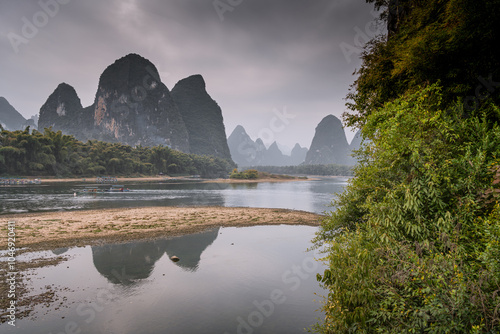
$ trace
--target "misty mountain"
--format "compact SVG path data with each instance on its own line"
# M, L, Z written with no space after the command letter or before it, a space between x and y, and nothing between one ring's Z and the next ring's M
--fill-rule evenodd
M259 138L254 142L249 136L241 125L238 125L233 131L227 140L233 161L237 163L240 166L282 166L297 165L305 161L304 160L308 148L303 148L297 143L289 156L282 153L277 142L275 142L268 148L266 148L262 140Z
M201 75L194 75L187 78L180 80L174 87L171 92L172 97L179 110L188 132L189 139L190 153L211 155L226 159L231 159L230 151L228 147L221 108L210 96L207 92L205 82Z
M290 165L290 156L286 156L282 153L277 144L275 140L264 153L264 157L262 162L261 163L262 165L275 166L281 166Z
M305 160L308 150L306 147L302 147L297 143L293 148L291 152L291 165L298 165L302 164Z
M0 122L4 129L13 131L14 130L20 130L25 128L26 124L26 119L7 101L4 97L0 97Z
M81 102L74 88L66 83L61 83L48 98L40 110L39 123L40 130L51 127L55 130L61 130L66 133L74 135L79 139L85 137L85 133L84 130L89 127L84 123L82 118L84 114Z
M128 54L107 67L101 75L93 105L84 108L74 88L64 83L60 84L47 100L40 110L39 129L52 126L54 130L62 130L65 134L70 134L83 141L93 139L111 142L118 142L133 146L141 145L146 146L164 145L184 152L211 155L229 159L229 150L225 141L226 136L221 111L217 104L206 92L204 79L198 75L179 81L174 94L162 83L157 69L150 61L136 54Z
M362 140L361 132L362 131L358 130L355 135L349 146L351 150L358 150L360 147Z
M316 129L311 146L306 156L305 164L331 164L354 165L354 159L350 156L351 150L347 141L341 121L336 117L332 115L328 115L319 123Z

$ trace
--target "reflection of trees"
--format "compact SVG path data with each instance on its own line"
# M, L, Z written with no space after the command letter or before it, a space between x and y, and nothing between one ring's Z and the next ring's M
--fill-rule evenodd
M233 189L256 189L258 186L258 182L250 182L248 183L231 183L232 190Z
M148 278L153 270L155 264L165 253L170 257L174 255L178 256L181 260L175 264L189 271L196 271L199 265L201 255L206 248L217 238L219 229L217 228L201 233L182 236L169 239L152 241L136 242L121 244L115 244L100 246L92 246L93 261L95 267L99 273L108 279L111 283L127 285L132 284L137 280Z

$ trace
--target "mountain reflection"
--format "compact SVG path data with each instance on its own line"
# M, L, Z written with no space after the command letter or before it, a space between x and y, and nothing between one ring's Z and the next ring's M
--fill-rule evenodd
M102 246L92 246L93 263L98 272L114 284L130 285L139 280L148 278L152 271L156 262L165 254L169 257L176 255L181 261L174 263L178 266L188 271L196 271L199 265L201 255L206 248L214 242L218 235L219 228L200 233L182 236L169 239L106 245Z
M68 248L58 248L53 250L52 249L52 253L56 255L60 255L68 251Z
M180 267L189 271L197 271L201 257L201 255L205 249L213 243L217 237L219 232L219 227L202 233L192 234L166 240L165 251L168 257L175 256L179 256L180 261L175 263Z

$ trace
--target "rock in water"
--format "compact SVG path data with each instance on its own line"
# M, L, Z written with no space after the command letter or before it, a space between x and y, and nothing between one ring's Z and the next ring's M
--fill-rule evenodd
M174 262L178 262L180 259L176 256L171 256L171 258L170 259Z
M221 108L210 96L207 92L205 81L201 75L194 75L187 78L180 80L174 87L171 92L173 100L178 107L183 120L186 126L189 137L189 144L191 153L209 155L231 160L231 156L227 141Z
M336 117L332 115L327 115L318 125L310 148L306 155L305 164L337 164L350 165L354 164L354 160L350 155L351 152L345 134L341 121Z

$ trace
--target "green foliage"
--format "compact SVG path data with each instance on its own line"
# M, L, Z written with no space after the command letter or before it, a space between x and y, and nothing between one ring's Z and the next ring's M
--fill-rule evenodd
M325 321L313 329L322 333L494 333L500 330L500 208L498 198L500 179L500 127L486 116L500 113L498 106L490 104L477 111L477 117L461 118L464 106L459 103L446 111L442 88L435 84L395 100L376 110L367 119L362 133L366 139L359 153L359 163L354 169L355 177L333 204L337 209L326 217L315 240L317 246L326 245L325 259L329 269L317 277L328 292L323 309L326 315Z
M443 99L448 104L459 98L470 108L469 113L473 113L478 110L466 97L477 97L476 102L486 105L491 101L499 104L500 100L497 81L500 81L500 58L495 46L500 42L496 23L500 13L499 0L483 0L479 1L461 0L412 0L396 2L398 7L388 9L387 4L395 1L381 0L366 0L375 3L375 7L382 8L382 19L398 21L398 27L389 37L381 36L368 43L362 57L363 63L358 72L359 76L355 82L349 95L350 107L355 113L344 115L349 124L362 126L373 111L404 94L414 92L420 87L439 82L443 89ZM491 120L498 120L497 115L487 115ZM488 80L490 84L485 85Z
M198 174L204 177L225 177L234 165L234 163L218 158L183 153L163 146L151 147L145 147L139 146L134 148L117 143L109 143L97 141L79 142L73 136L63 135L61 131L54 132L50 129L45 129L44 133L34 130L30 134L29 127L22 131L1 131L0 138L0 175L61 176L95 176L104 174L119 175L154 175L159 173Z
M259 177L259 173L257 170L253 169L251 169L240 172L239 173L237 169L233 169L232 173L230 174L230 178L235 179L258 179Z

